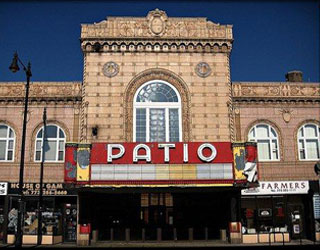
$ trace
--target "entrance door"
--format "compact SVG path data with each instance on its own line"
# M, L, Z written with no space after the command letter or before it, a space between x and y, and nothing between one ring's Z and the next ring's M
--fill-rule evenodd
M124 241L126 238L126 230L130 230L130 240L141 236L140 223L141 223L140 206L140 194L126 194L120 193L116 194L98 193L92 193L81 196L82 202L80 208L80 219L86 219L86 222L92 224L92 230L97 230L98 234L98 240L105 241L113 240L114 241Z
M74 242L76 241L77 229L77 205L75 204L64 204L63 214L64 222L63 224L65 228L64 229L64 241L67 242Z
M291 233L292 240L293 239L305 238L306 235L304 221L304 212L303 205L301 204L288 204L288 216L289 226Z
M195 240L204 240L206 236L210 239L220 239L220 229L227 229L230 212L230 196L226 193L218 192L216 193L181 193L173 194L174 204L174 225L177 229L177 236L178 240L187 240L189 236L189 229L193 229L193 235Z
M143 222L143 227L145 230L145 236L146 240L156 240L160 235L157 233L161 231L161 235L162 240L173 240L173 227L172 223L173 219L172 210L173 204L172 195L169 193L142 193L141 196L141 218Z
M149 223L155 227L161 227L165 225L166 223L166 207L164 206L150 206L149 209Z

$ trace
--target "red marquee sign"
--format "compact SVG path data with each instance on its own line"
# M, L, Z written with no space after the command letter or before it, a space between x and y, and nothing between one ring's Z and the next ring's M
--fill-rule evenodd
M190 164L213 163L233 163L233 157L231 143L227 142L208 143L198 142L192 142L186 143L178 142L176 143L114 143L110 144L104 143L92 143L90 164L94 164L133 164L137 163L142 164L182 164L186 163Z
M256 145L246 146L246 158L241 161L237 160L238 164L234 164L234 148L230 142L181 142L157 143L159 142L145 143L124 142L122 143L106 143L78 144L66 143L65 170L65 182L72 183L97 185L95 184L118 185L213 185L215 184L232 185L236 182L243 182L247 180L243 178L237 179L235 176L235 168L249 178L248 181L256 181Z

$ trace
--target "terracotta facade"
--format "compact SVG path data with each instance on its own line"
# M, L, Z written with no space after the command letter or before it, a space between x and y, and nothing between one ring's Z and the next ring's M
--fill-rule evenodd
M61 127L66 132L67 141L79 141L79 118L81 103L81 82L31 82L30 93L30 99L28 111L28 118L25 157L25 173L24 178L25 182L38 182L40 178L40 164L34 161L35 153L34 149L36 134L43 124L42 120L43 110L47 106L47 120L48 124L55 124ZM0 103L1 124L9 125L15 131L15 142L14 161L1 162L1 168L0 180L7 182L18 182L19 178L22 126L24 103L24 89L25 83L21 82L12 83L2 82L0 90L1 105ZM64 182L64 161L55 163L46 163L48 164L44 173L44 182Z
M236 129L236 138L239 140L247 140L249 131L253 125L260 123L265 123L270 125L275 128L279 136L279 141L280 157L279 161L267 162L259 162L260 180L276 181L283 180L317 180L314 170L315 161L298 160L298 145L297 136L299 128L304 124L311 123L319 124L320 115L319 94L320 88L319 83L275 82L270 83L260 82L233 82L233 103L235 111Z
M279 161L259 161L259 181L315 181L319 178L314 172L314 166L317 161L300 161L298 155L297 131L302 125L308 122L320 125L320 83L288 82L232 82L230 74L230 56L233 41L232 26L216 24L204 18L171 18L163 11L157 9L149 12L146 17L109 17L102 22L82 25L80 42L84 58L83 82L31 82L29 110L27 129L24 183L39 183L40 163L34 161L36 133L41 128L43 107L47 107L48 124L56 124L64 130L67 142L87 144L103 142L114 143L134 142L134 96L138 88L148 81L159 80L167 82L176 88L181 98L182 142L245 142L249 140L248 133L253 126L260 123L269 124L275 129L279 137ZM24 90L24 83L20 82L14 83L2 82L0 88L0 123L10 126L15 131L15 140L14 161L0 162L0 182L14 183L19 181L19 172ZM65 163L61 161L45 164L44 183L65 183ZM232 193L227 207L233 211L229 222L239 223L239 213L234 209L241 187L235 185L227 194ZM231 242L241 242L240 224L235 224L236 230L228 232ZM88 241L87 236L81 235L77 225L78 244ZM74 205L79 209L80 200L87 198L86 189L80 190L84 192Z

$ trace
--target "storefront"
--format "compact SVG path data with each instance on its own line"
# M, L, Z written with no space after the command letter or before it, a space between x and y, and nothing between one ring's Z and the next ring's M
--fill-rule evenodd
M66 161L65 182L76 183L79 188L79 231L78 238L88 242L90 236L92 240L191 240L226 239L226 235L232 222L238 223L240 218L238 209L240 198L240 189L247 181L242 174L237 180L235 172L241 169L234 169L234 157L231 143L226 142L212 143L191 142L187 143L125 143L111 144L103 143L83 144L66 144ZM234 235L232 230L232 237L236 238L239 234Z
M42 235L42 244L56 244L61 242L76 241L77 215L77 196L73 189L68 189L63 183L43 183L43 190ZM24 198L23 237L23 244L36 244L37 242L39 209L39 203L40 183L25 183L23 189ZM14 243L17 224L18 208L18 199L19 183L9 183L8 196L7 194L4 209L7 220L4 224L4 239L9 244Z
M5 215L5 201L6 201L5 197L7 196L8 188L8 183L6 182L1 182L0 185L0 241L2 241L4 240L5 228L5 222L6 224Z
M170 188L166 189L158 188L142 189L136 188L126 189L120 188L116 190L105 188L96 188L84 189L79 195L80 204L79 209L79 224L91 224L93 236L101 241L126 241L185 240L193 239L196 240L219 240L221 231L227 232L232 215L231 204L231 199L237 197L238 193L234 188L220 188L207 188L203 189L191 188Z
M272 237L268 234L279 234L278 241L289 241L292 239L304 239L304 238L313 240L314 230L312 226L314 224L312 202L312 196L309 191L310 190L308 181L287 181L269 182L261 181L259 187L242 190L241 205L241 210L242 230L244 241L259 241L259 235L266 234L266 237Z

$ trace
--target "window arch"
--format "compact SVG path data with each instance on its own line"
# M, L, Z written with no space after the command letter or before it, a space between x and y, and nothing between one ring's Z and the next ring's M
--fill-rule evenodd
M182 136L181 113L181 98L176 88L167 82L160 80L153 80L145 83L138 88L134 96L133 113L134 118L133 127L133 140L139 142L174 142L181 141Z
M0 161L12 161L14 160L15 140L15 133L13 129L9 126L4 124L0 124Z
M45 162L55 162L62 161L64 160L66 135L62 128L58 126L53 124L50 124L46 126L46 130L45 151ZM41 161L42 159L42 153L43 131L43 125L39 130L36 135L35 146L35 161Z
M302 126L298 131L298 144L299 160L316 160L320 159L320 151L319 147L320 141L320 129L318 125L311 123L307 123Z
M248 137L249 141L253 141L257 142L258 152L258 157L260 161L275 161L279 160L279 142L278 135L275 129L271 126L267 124L258 124L251 128L249 132Z

